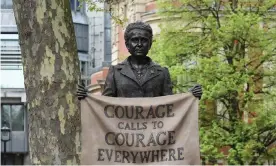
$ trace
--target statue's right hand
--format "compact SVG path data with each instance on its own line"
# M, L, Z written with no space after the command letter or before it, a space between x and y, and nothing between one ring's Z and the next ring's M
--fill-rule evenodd
M82 85L78 84L77 94L78 100L82 100L83 99L86 97L87 97L88 93L88 90Z

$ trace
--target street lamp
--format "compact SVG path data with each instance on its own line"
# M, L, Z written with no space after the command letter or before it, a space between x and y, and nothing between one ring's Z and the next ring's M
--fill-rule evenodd
M4 155L3 153L4 157L3 155L4 161L3 159L3 164L6 165L6 144L10 139L10 133L11 131L9 127L5 121L2 125L1 132L1 141L5 142L4 143Z

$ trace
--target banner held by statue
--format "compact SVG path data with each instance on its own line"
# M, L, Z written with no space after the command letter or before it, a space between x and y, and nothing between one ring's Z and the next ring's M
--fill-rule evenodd
M90 95L84 100L81 101L82 119L82 149L81 164L89 165L92 164L115 164L119 165L124 164L175 164L187 164L200 165L198 122L198 100L190 93L184 94L180 94L150 98L118 98L102 96Z

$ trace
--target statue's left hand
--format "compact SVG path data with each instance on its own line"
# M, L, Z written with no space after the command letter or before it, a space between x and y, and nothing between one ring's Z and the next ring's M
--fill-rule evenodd
M88 91L85 87L85 85L78 84L77 94L78 100L81 100L86 98L88 94Z
M196 85L189 90L189 92L190 92L196 97L200 100L203 93L202 90L201 85L198 84Z

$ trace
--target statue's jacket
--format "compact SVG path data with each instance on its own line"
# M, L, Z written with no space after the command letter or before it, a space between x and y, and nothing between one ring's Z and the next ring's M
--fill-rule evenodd
M104 89L102 95L106 96L117 97L153 97L171 95L172 93L172 85L168 69L157 64L156 64L151 59L146 72L139 82L131 68L131 66L127 59L120 63L114 66L110 66L108 74L105 82Z

